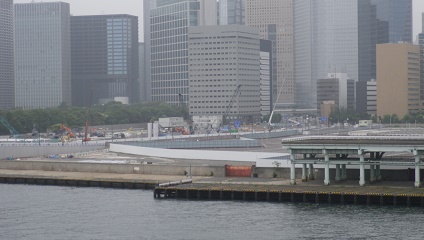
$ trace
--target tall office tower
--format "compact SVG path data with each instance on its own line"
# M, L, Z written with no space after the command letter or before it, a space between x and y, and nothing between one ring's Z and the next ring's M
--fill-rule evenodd
M245 23L245 0L219 0L218 3L218 13L219 11L218 24L221 25L229 25L233 24L244 25Z
M148 97L147 90L150 88L147 88L146 76L145 61L145 46L144 42L140 42L142 43L139 43L139 75L140 95L140 102L144 102L148 101L147 95Z
M9 109L15 107L14 68L14 48L13 25L13 0L0 0L0 109Z
M294 94L293 63L294 59L293 46L293 2L298 1L288 0L246 0L246 25L258 28L260 29L260 38L273 41L274 57L274 77L272 87L272 95L273 103L277 104L285 104L294 105ZM276 99L278 94L281 91L280 99Z
M413 1L411 0L371 0L371 4L377 6L377 19L380 21L387 22L389 29L389 43L395 43L402 42L413 43L413 11L412 13Z
M190 74L189 79L190 101L189 105L190 115L197 116L210 116L225 115L228 111L228 117L235 119L239 119L245 122L251 122L252 116L255 120L259 119L260 113L260 41L258 29L245 26L229 25L223 26L189 27L189 70Z
M338 1L328 0L315 1L311 0L295 0L294 5L294 22L295 28L294 32L296 100L297 105L304 106L316 106L316 95L310 94L315 92L317 79L322 78L331 72L346 72L350 78L358 81L356 95L356 112L367 112L366 93L366 85L368 81L376 78L376 44L411 40L412 34L411 30L412 0L381 0L342 0Z
M377 116L380 116L396 114L401 118L406 114L417 113L420 109L420 51L419 46L405 43L401 43L399 44L381 44L377 45Z
M420 49L420 94L421 106L421 110L424 110L424 33L420 33L418 36L418 40Z
M70 33L70 7L68 3L58 2L50 2L48 3L39 3L15 4L14 8L15 16L15 62L16 70L15 74L16 80L16 106L26 109L45 108L54 107L58 106L62 103L71 104L71 56Z
M146 49L150 49L146 53L147 57L150 61L151 100L157 102L165 102L176 105L184 104L188 104L189 95L188 84L188 28L192 26L199 26L216 25L217 21L217 16L216 11L217 5L216 0L151 0L149 4L148 21L149 25L146 33L149 37L145 39Z
M93 16L71 16L71 23L72 65L72 77L73 105L78 106L87 106L90 104L91 92L93 89L92 104L103 104L112 101L120 101L125 104L139 102L140 95L138 79L139 78L138 25L138 17L129 15L95 15Z

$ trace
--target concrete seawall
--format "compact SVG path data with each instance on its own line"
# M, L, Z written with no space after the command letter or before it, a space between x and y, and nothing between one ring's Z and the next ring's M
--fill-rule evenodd
M57 171L62 172L81 172L102 173L125 174L137 174L160 175L179 175L184 176L190 172L190 166L159 165L139 164L116 164L94 163L64 162L40 161L12 161L4 160L0 162L0 169L19 170ZM219 177L225 177L225 166L191 166L191 172L193 176L209 176L211 175Z
M16 158L23 158L39 156L43 156L65 154L78 153L91 151L96 150L104 149L106 145L98 143L92 143L85 145L80 144L82 143L68 143L63 146L59 143L46 144L44 143L40 145L36 143L31 143L25 144L19 143L13 144L9 143L7 144L0 144L0 159L5 159L9 157Z

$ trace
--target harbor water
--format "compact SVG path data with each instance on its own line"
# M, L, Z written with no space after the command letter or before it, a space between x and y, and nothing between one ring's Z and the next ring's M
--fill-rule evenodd
M363 206L251 202L213 201L155 200L152 191L48 186L16 185L0 184L0 239L29 239L33 240L66 239L92 240L119 239L175 239L179 240L220 239L242 240L247 239L423 239L424 233L421 228L424 215L424 208Z

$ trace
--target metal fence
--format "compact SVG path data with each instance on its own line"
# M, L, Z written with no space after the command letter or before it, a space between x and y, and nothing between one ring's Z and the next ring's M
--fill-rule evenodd
M223 140L201 141L186 141L182 140L170 141L150 141L128 142L124 144L135 146L154 148L175 149L191 149L214 148L247 148L262 147L261 143L257 140L244 140L233 139L229 140Z

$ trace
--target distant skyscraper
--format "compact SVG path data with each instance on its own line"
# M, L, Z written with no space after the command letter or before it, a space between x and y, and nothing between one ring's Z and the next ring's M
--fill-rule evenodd
M271 40L273 43L274 77L272 85L272 96L273 102L294 105L294 94L293 63L294 59L293 46L293 0L246 0L246 25L259 28L261 37L263 39ZM280 98L276 100L279 90L282 90Z
M389 42L392 43L404 42L411 43L413 42L413 15L412 10L413 4L412 0L371 0L371 4L375 5L377 8L377 19L381 21L387 22L389 27Z
M146 61L150 61L149 65L150 73L150 77L147 81L151 83L151 100L157 102L166 102L172 104L179 105L181 101L186 105L188 102L189 87L188 58L188 28L192 26L199 26L216 25L217 21L216 0L151 0L148 4L145 0L145 16L148 16L145 27Z
M80 106L88 106L90 103L90 94L92 88L93 90L93 98L92 103L101 104L116 100L126 103L132 103L139 102L140 95L139 86L139 66L138 17L129 15L97 15L93 16L71 16L71 23L72 63L72 77L73 105Z
M245 23L245 0L219 0L218 2L219 10L218 8L219 14L219 25L228 25L235 24L244 25Z
M148 101L148 97L147 90L151 89L147 87L146 76L145 54L145 44L142 42L143 43L139 43L139 75L140 95L140 101L142 102L144 102Z
M0 0L0 109L9 109L15 107L14 76L14 47L13 24L13 0Z
M356 94L357 103L356 108L357 112L367 112L366 93L366 82L376 78L376 44L403 41L412 42L412 0L406 0L342 0L338 1L330 0L295 0L294 5L294 23L295 27L294 34L296 101L297 105L307 107L316 106L317 97L315 93L317 79L325 77L328 73L337 72L346 72L350 78L360 82Z
M16 77L16 106L26 109L55 107L63 103L71 104L71 60L70 37L70 8L68 3L59 2L41 3L15 4L15 49Z
M190 115L199 116L212 116L223 115L228 111L228 115L234 119L244 119L244 122L248 122L253 116L258 119L260 112L260 59L260 42L258 29L245 26L228 25L224 26L189 27L189 70L190 74L189 79L190 101L189 105ZM237 93L237 89L241 90Z

